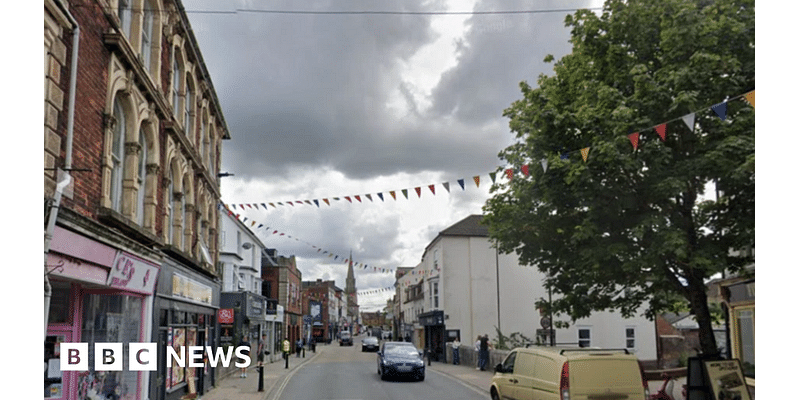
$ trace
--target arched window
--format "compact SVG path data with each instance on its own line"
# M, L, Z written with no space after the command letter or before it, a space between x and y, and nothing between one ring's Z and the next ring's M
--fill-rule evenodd
M187 74L186 87L186 95L184 101L184 123L185 133L192 143L196 143L196 140L193 134L193 125L192 110L193 98L192 87L190 81L191 77Z
M177 47L173 50L173 83L172 87L173 95L173 111L176 118L180 117L180 106L179 102L180 98L180 91L181 77L182 73L180 68L180 64L178 60L178 56Z
M179 213L182 230L179 234L180 238L178 244L180 249L185 250L185 240L186 230L188 229L186 207L186 193L184 192L180 199L180 209ZM184 179L183 186L184 190L185 192L186 187L186 182Z
M137 172L137 183L138 187L137 198L137 221L140 225L144 225L145 206L146 180L146 173L148 153L148 149L144 130L144 126L141 126L139 134L139 143L140 147L139 160Z
M205 114L201 114L200 135L201 158L202 162L207 165L208 161L208 138L207 136L208 132L207 123L207 119Z
M154 35L153 28L153 23L155 8L149 0L143 0L143 16L141 34L141 50L142 60L146 71L150 72L150 65L152 48L151 48Z
M132 24L132 15L131 0L118 0L118 15L123 33L130 39L131 30Z
M121 211L123 187L126 128L126 121L124 111L118 99L114 103L113 115L115 119L115 123L112 140L111 157L112 164L111 169L111 208L117 211Z
M167 233L166 242L172 244L174 237L174 206L175 198L174 177L173 170L171 166L169 166L169 176L167 192L168 200L166 205L167 223Z

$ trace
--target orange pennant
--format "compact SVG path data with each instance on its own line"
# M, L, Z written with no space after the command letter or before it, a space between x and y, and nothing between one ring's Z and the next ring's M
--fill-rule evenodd
M323 200L326 204L330 206L330 203L328 199L326 198L323 199Z
M389 192L391 196L392 196L394 200L396 200L396 196L395 191L391 191Z
M480 180L480 176L474 176L473 179L476 184L476 187L479 187Z
M588 153L590 148L588 147L581 149L581 153L584 161L585 163L587 161Z
M744 95L746 101L754 108L755 108L755 94L754 90Z

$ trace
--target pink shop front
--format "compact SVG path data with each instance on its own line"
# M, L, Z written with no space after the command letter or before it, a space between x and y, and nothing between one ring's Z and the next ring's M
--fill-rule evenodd
M128 367L128 344L132 342L147 342L151 332L153 293L159 270L159 261L144 249L134 250L135 245L126 248L124 240L116 246L93 239L88 235L57 226L55 231L47 261L52 292L49 309L44 362L44 399L93 400L97 399L138 400L146 399L148 373L141 371L130 371ZM94 343L123 343L123 371L94 371ZM88 343L88 371L60 371L60 343Z

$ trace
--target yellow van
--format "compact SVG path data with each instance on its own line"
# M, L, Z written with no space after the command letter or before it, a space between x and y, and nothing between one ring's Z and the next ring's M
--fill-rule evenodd
M647 384L637 358L625 350L606 350L594 348L575 348L533 346L525 348L517 348L511 351L501 364L496 365L490 391L492 400L530 400L588 400L592 399L611 400L645 400L650 396Z

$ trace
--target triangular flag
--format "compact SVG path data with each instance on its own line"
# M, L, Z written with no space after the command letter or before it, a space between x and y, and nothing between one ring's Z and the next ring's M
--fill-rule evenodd
M480 176L474 176L473 179L476 184L476 187L479 187L480 180Z
M312 200L314 201L315 205L319 208L319 203L317 199Z
M360 195L355 195L354 197L360 202L361 202Z
M754 90L744 95L744 97L747 102L754 108L755 108L755 95Z
M338 197L333 197L333 200L338 201L341 199Z
M449 182L443 182L442 185L448 193L450 193Z
M232 207L235 211L236 207L236 204L231 204Z
M416 187L415 190L418 195L418 198L421 197L421 187Z
M277 208L274 203L268 203L275 208Z
M719 118L723 121L725 120L727 111L727 102L723 102L714 105L711 107L713 111L717 114Z
M684 122L690 130L692 132L694 132L695 122L695 113L691 113L682 117L682 118Z
M373 200L371 196L371 194L366 194L365 196L372 202Z
M290 206L294 206L295 205L291 202L287 201L287 202Z
M324 202L328 205L330 206L330 203L328 199L327 198L323 198L323 202Z
M348 196L343 197L347 200L351 203L352 203L352 201L350 197Z
M380 201L384 201L384 198L382 192L378 193L377 192L378 197L382 200Z
M634 150L637 150L639 141L639 133L637 132L635 133L629 134L628 136L633 146Z
M506 169L505 172L509 180L512 180L513 176L514 170L509 168L510 169Z
M457 181L462 188L462 190L465 190L464 179L458 179Z
M656 132L657 132L663 142L665 142L666 134L666 130L667 126L665 122L655 127Z
M525 176L528 176L529 174L529 169L528 165L523 165L521 168L522 171Z
M586 162L587 160L588 153L590 148L588 147L581 149L581 153L583 158L583 161Z
M548 166L548 162L546 158L545 160L544 157L541 161L541 164L543 168L543 172L546 172Z
M266 211L267 207L265 203L261 203L262 206Z
M252 227L255 225L256 221L252 221L251 226Z
M496 179L496 172L490 172L489 175L492 182L493 183L495 183Z
M406 199L408 199L408 193L407 189L403 189L401 190Z
M389 192L391 196L392 196L395 201L396 199L396 195L395 191L391 191Z
M428 186L432 193L433 194L435 195L435 186L436 185L432 184Z

